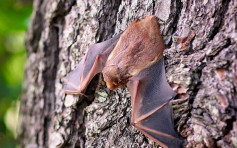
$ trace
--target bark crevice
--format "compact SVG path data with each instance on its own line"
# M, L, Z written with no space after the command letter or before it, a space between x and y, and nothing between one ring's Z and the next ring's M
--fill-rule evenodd
M18 138L22 147L143 147L159 147L156 143L148 139L130 124L131 106L130 95L126 88L113 91L107 89L103 80L99 75L91 82L87 90L86 95L90 96L87 101L84 96L72 95L65 95L62 91L62 78L75 68L87 51L90 44L106 40L126 29L129 24L136 18L141 19L148 15L155 14L158 19L165 44L169 46L164 52L165 57L166 77L170 84L175 84L179 89L173 108L175 128L183 139L185 147L236 147L237 139L236 130L237 124L236 117L237 107L236 98L237 94L236 90L237 84L236 75L237 71L236 38L236 21L235 14L237 7L237 2L233 0L212 1L208 0L199 1L171 0L146 0L142 1L130 0L126 1L122 0L117 1L109 0L96 1L72 0L49 1L45 0L35 0L31 23L26 37L27 55L28 60L25 69L25 75L20 113L22 118Z

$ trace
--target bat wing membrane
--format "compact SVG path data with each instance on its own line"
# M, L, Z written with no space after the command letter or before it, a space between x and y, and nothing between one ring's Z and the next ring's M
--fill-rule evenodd
M135 77L131 79L128 83L128 88L131 94L132 98L132 121L133 125L137 128L144 134L159 144L164 147L169 147L173 148L180 147L180 141L177 134L174 129L173 125L171 107L169 102L175 95L172 89L167 82L165 75L164 59L162 58L155 64L142 71Z
M103 42L91 45L89 48L87 55L83 58L75 70L68 74L63 80L64 81L63 88L64 92L71 94L77 94L84 93L89 83L96 74L101 72L107 59L107 58L117 43L121 34L119 34L112 38Z
M135 77L130 80L127 85L132 97L132 105L133 109L132 114L132 121L133 125L137 128L144 134L159 144L164 147L170 147L175 148L180 146L180 141L173 127L171 108L169 102L175 94L167 82L165 75L164 60L163 58L156 63L141 72ZM87 54L81 61L75 70L71 72L68 76L63 79L64 83L63 89L66 93L73 94L77 94L84 93L89 83L96 74L101 72L109 55L116 45L118 41L121 34L120 34L106 41L100 43L94 44L90 46Z

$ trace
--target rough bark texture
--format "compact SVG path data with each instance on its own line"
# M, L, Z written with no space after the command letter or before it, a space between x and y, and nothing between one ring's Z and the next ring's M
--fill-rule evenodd
M173 103L174 121L175 127L180 135L184 140L184 147L237 147L237 123L236 119L237 105L237 32L236 24L237 20L237 0L142 0L103 0L99 1L93 0L58 0L54 1L44 0L35 0L32 18L26 40L28 61L25 70L25 75L23 95L21 101L21 125L19 129L19 141L22 147L139 147L158 147L158 145L150 140L130 125L130 119L131 109L130 96L127 89L108 90L100 76L96 77L92 82L87 92L88 98L77 95L66 95L61 91L62 87L61 78L74 69L86 52L90 44L103 41L122 31L136 18L142 18L153 13L158 17L163 37L168 47L165 52L166 72L167 78L178 94Z

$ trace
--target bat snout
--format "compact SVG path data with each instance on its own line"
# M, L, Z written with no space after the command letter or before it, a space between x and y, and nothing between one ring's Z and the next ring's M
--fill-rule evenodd
M115 65L109 65L111 66L107 66L103 69L102 74L103 72L104 82L105 80L107 87L111 90L115 90L113 89L124 87L123 82L121 79L121 73L119 67Z

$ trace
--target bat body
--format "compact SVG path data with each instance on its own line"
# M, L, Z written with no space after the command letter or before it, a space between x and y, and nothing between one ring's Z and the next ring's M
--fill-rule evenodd
M169 147L173 148L180 147L181 142L173 127L171 107L169 103L175 95L175 94L167 82L165 75L163 52L165 48L160 32L159 25L155 16L148 16L144 19L139 21L138 20L134 20L123 33L116 36L104 42L91 45L85 58L80 62L79 66L64 79L64 86L63 90L67 93L72 94L79 94L84 93L89 83L96 74L102 72L107 86L111 90L119 88L127 87L132 96L132 114L131 123L144 134L159 144L164 147Z

